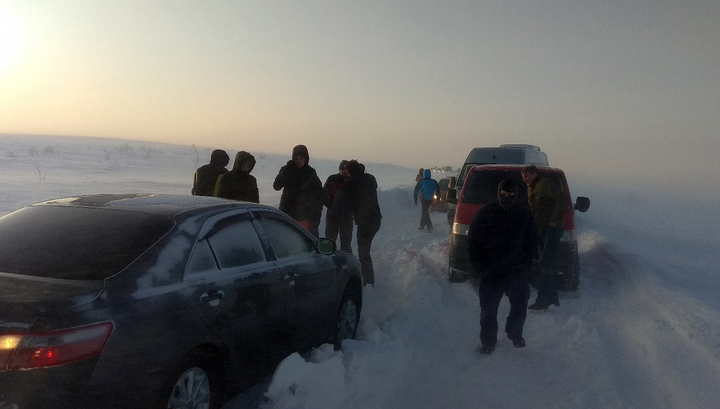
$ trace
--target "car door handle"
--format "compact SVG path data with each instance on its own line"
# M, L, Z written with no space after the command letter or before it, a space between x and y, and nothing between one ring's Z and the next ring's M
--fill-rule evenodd
M294 273L293 274L289 274L284 277L284 280L285 282L291 284L289 285L294 285L294 280L298 278L298 275Z
M222 291L215 290L211 290L206 293L205 293L200 296L200 300L203 302L209 302L213 301L218 300L224 297L224 292Z

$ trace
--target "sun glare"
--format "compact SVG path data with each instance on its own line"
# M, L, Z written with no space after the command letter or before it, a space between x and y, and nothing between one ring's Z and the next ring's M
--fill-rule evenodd
M19 25L16 19L8 9L0 7L0 75L8 71L18 62L21 50L21 46Z

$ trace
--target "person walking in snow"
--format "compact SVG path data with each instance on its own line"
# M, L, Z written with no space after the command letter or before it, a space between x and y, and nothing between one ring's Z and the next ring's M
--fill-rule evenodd
M342 160L339 165L339 172L328 177L323 187L325 196L325 200L324 204L327 208L325 223L325 237L335 240L340 236L340 249L345 252L352 253L351 242L352 242L353 224L352 213L348 210L343 212L342 203L342 186L349 176L349 172L347 166L348 161Z
M283 190L280 201L279 209L287 214L302 225L315 237L319 236L318 230L323 204L323 193L322 184L314 168L309 165L309 154L306 145L298 145L293 148L292 157L280 170L273 184L275 191Z
M214 194L214 196L228 199L259 203L259 195L256 178L250 174L256 163L254 156L248 152L240 151L236 155L232 170L218 177Z
M423 180L424 176L424 169L422 168L420 168L418 174L417 174L415 179L416 183L417 183Z
M414 202L416 206L419 198L421 202L421 217L419 230L423 230L427 227L429 233L433 231L433 226L429 214L429 210L433 202L435 195L440 196L440 190L437 181L431 178L431 170L429 169L424 170L423 179L416 184L414 191Z
M499 305L504 293L508 297L511 308L505 326L505 332L515 347L520 348L526 345L523 335L523 329L526 318L530 289L528 279L536 243L536 228L530 210L516 203L518 188L515 182L509 179L501 182L497 189L497 200L482 207L476 212L468 231L468 249L469 259L474 271L480 275L479 297L480 301L480 341L479 352L485 355L493 353L497 343L498 323L497 318Z
M343 183L342 192L342 203L343 211L350 211L357 227L356 239L358 250L358 256L361 266L361 270L364 280L364 285L374 285L375 281L374 269L370 252L373 238L380 229L382 217L377 194L378 185L374 176L365 172L365 166L356 160L352 160L346 163L350 177Z
M524 167L521 173L522 177L527 186L527 192L528 202L537 226L541 251L540 256L541 275L540 284L535 302L527 308L533 310L546 310L551 305L559 306L559 294L554 280L556 259L560 240L564 231L564 212L568 205L565 193L549 180L540 176L536 166L532 165Z
M229 162L229 155L223 150L217 149L212 152L211 155L210 163L202 166L197 169L194 175L193 187L190 193L195 196L213 196L214 189L218 178L221 175L228 172L226 168Z

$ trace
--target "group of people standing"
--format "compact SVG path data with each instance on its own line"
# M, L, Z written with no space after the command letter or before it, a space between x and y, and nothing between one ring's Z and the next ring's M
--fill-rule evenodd
M377 197L377 182L374 176L365 172L365 166L356 160L340 161L339 172L328 177L323 186L316 172L309 164L309 153L306 145L298 145L293 148L291 159L280 170L273 183L273 188L277 191L282 190L279 209L294 219L314 236L319 237L319 228L323 207L327 208L326 216L325 237L335 240L340 236L340 250L351 253L353 222L357 227L357 249L365 284L374 285L374 270L370 253L372 241L380 226L382 217ZM244 151L238 152L232 170L228 171L229 156L222 150L214 150L211 155L210 163L197 169L192 190L193 195L210 196L259 203L257 180L250 174L256 163L254 156Z
M479 296L481 312L480 354L489 354L494 351L497 341L498 324L497 317L500 302L504 294L508 297L511 307L505 326L506 335L515 347L520 348L527 345L522 335L528 309L535 310L545 310L551 305L559 306L559 298L553 275L555 260L564 225L563 211L567 206L565 194L539 174L536 166L526 166L521 173L527 189L528 207L517 203L518 187L515 181L509 179L501 181L497 188L497 200L482 207L475 215L468 231L468 255L473 268L480 276ZM535 252L539 242L540 250L541 279L536 301L528 307L530 295L529 278Z

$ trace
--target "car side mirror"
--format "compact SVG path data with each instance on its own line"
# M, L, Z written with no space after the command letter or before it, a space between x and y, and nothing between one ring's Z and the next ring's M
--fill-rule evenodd
M453 189L455 188L456 184L456 177L450 177L448 183L448 188Z
M452 188L449 188L446 194L446 200L448 203L457 204L457 193L456 189Z
M335 253L335 252L337 248L335 241L327 238L320 238L318 241L318 249L321 254L329 255Z
M576 202L574 206L574 210L577 210L581 212L585 212L589 209L590 205L590 201L588 197L577 197Z

